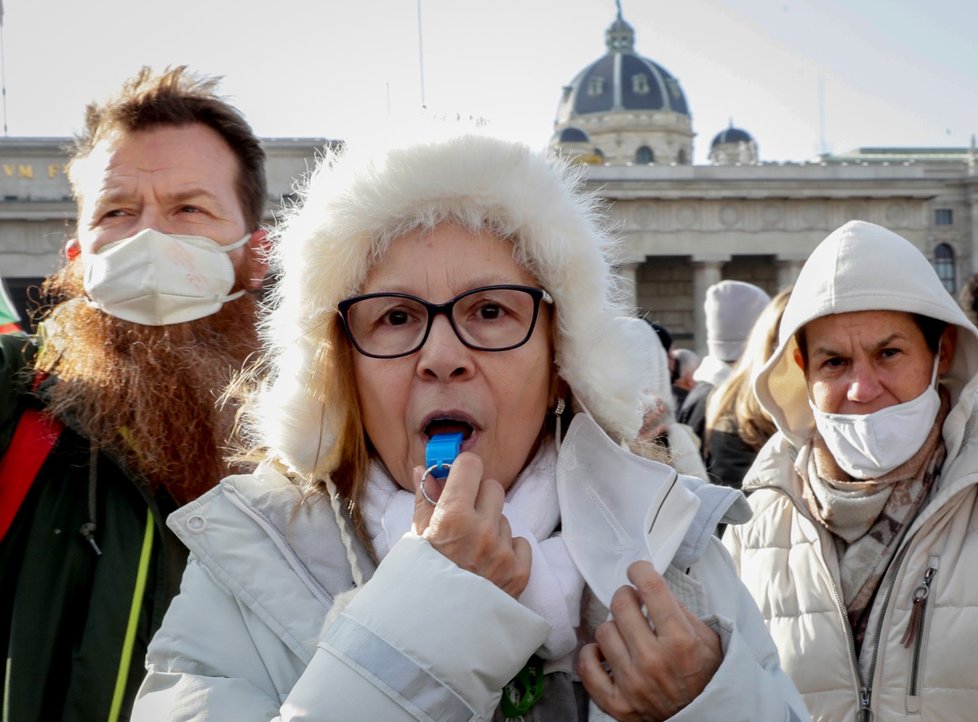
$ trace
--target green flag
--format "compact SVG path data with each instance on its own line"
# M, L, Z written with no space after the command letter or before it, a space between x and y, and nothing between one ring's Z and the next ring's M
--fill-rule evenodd
M7 333L21 331L19 314L11 301L6 289L5 283L0 278L0 333Z

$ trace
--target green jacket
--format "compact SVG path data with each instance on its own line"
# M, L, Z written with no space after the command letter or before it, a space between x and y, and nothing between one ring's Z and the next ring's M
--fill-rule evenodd
M97 454L96 474L90 478L90 443L67 424L46 458L0 546L0 646L6 651L7 667L5 678L0 678L3 722L26 722L60 720L92 722L128 720L134 696L143 677L146 648L178 588L187 553L163 522L175 506L171 500L150 494L144 485L104 453ZM29 355L23 355L27 336L0 336L0 450L5 451L22 412L29 406L43 408L44 384L32 394ZM81 534L82 525L95 521L94 545ZM94 492L94 518L90 511L90 496Z

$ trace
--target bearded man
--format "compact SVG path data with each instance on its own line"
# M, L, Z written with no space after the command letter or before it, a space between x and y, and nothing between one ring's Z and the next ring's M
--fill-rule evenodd
M241 114L216 94L217 79L196 77L181 66L156 75L146 67L107 102L91 104L67 170L78 209L77 235L66 244L66 264L44 284L47 306L36 338L6 336L0 349L0 608L0 642L7 656L6 676L0 680L4 720L126 720L142 676L145 650L178 586L187 554L163 522L168 512L200 495L231 470L222 458L236 409L216 404L224 387L257 345L254 295L265 275L260 224L267 193L262 146Z

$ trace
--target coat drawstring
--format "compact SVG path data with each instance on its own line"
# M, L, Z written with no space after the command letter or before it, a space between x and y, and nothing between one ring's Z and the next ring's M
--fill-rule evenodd
M88 514L89 520L81 525L79 532L84 539L91 545L97 556L101 556L102 552L95 539L97 513L96 509L97 493L97 470L98 448L95 442L90 442L90 452L88 482Z

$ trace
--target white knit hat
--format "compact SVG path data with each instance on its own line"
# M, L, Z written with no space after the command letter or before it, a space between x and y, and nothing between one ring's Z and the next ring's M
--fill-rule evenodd
M753 326L765 307L771 300L769 295L760 288L749 283L731 280L725 280L711 286L707 289L704 306L706 321L708 354L718 360L728 362L736 362L742 354Z
M249 413L260 441L292 469L306 476L321 477L330 472L330 453L349 410L317 393L311 380L322 353L328 353L323 329L336 317L338 301L358 293L369 269L393 240L415 229L431 229L447 219L473 231L483 228L513 241L515 261L528 270L554 298L557 318L556 360L560 376L613 439L632 440L641 427L654 360L651 348L656 339L646 323L632 316L612 267L614 242L602 228L594 197L582 193L580 170L563 162L552 162L522 145L478 135L464 135L365 154L358 147L322 158L302 191L302 202L290 211L275 234L272 267L280 275L262 331L267 345L270 377Z

